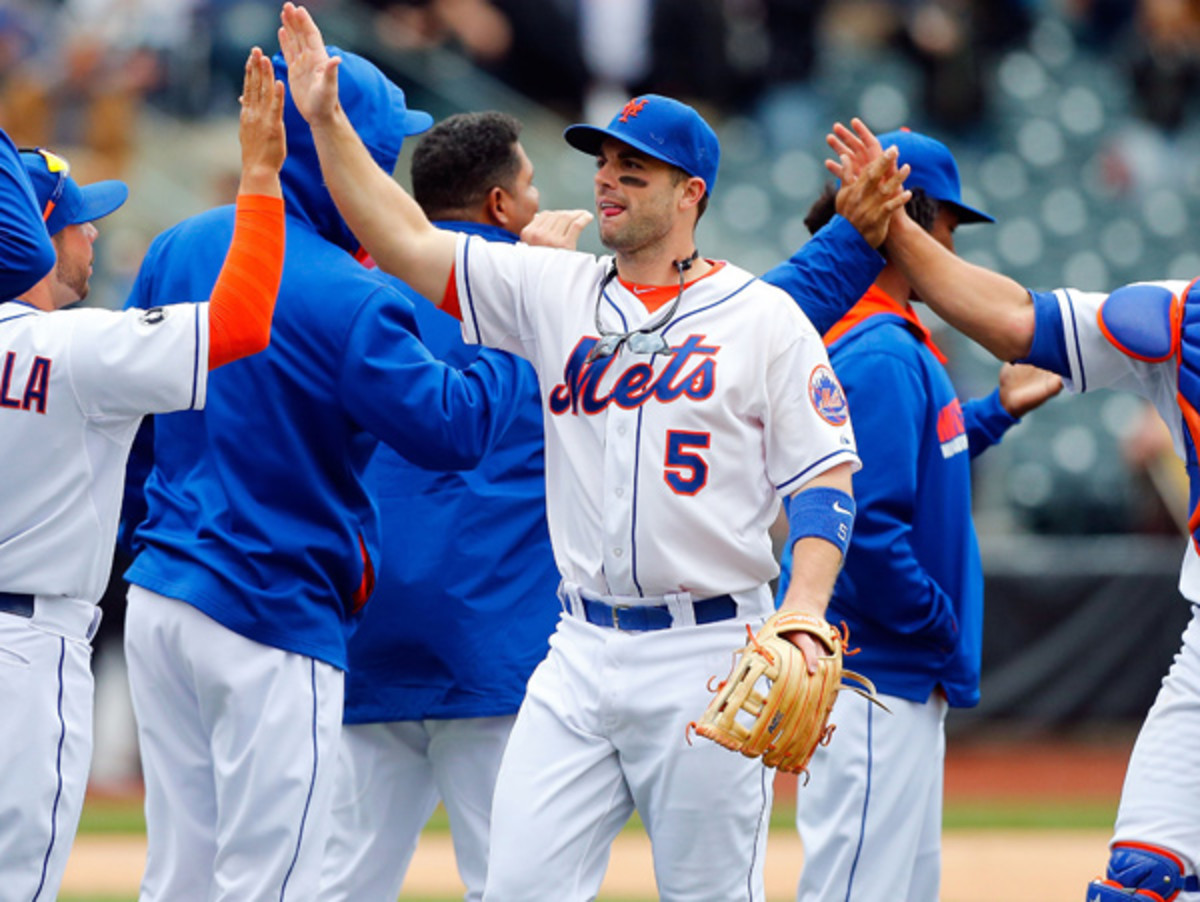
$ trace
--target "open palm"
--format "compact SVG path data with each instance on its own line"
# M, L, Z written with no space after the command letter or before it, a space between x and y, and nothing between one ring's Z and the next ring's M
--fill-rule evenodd
M278 32L281 49L288 66L288 81L293 100L302 116L310 123L330 118L338 109L338 82L337 69L341 58L329 56L319 29L306 9L287 1L280 12L282 25Z

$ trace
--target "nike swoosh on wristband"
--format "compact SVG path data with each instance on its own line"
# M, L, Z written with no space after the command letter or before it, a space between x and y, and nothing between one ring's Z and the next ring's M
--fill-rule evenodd
M840 502L835 501L833 504L833 508L835 512L843 514L848 516L851 515L851 511L840 506Z

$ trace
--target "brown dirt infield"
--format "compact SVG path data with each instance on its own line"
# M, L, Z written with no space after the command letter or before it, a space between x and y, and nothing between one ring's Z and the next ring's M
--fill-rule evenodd
M1086 882L1103 870L1109 829L1032 830L949 829L944 837L942 902L1009 902L1014 894L1044 902L1081 900ZM1010 806L1110 802L1115 809L1132 736L1098 742L1060 742L952 743L946 759L946 804L1002 802ZM64 895L135 895L144 856L144 840L138 837L84 836L77 841L63 885ZM654 893L649 845L641 833L628 831L616 842L601 899L653 899ZM401 898L461 894L448 833L427 833L422 839ZM766 872L769 902L793 899L803 851L793 829L774 829L769 842ZM794 799L793 781L781 778L776 787L780 800Z

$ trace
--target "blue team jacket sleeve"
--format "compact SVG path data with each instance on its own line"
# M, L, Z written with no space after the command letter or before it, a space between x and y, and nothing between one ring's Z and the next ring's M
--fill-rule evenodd
M995 444L999 443L1008 429L1020 422L1019 418L1013 417L1003 406L1000 400L999 389L995 389L985 397L966 402L963 406L964 425L968 436L970 456L973 458Z
M766 273L763 280L784 290L794 299L819 333L823 334L857 302L878 277L886 262L880 254L866 242L850 222L836 215L792 256Z
M25 168L15 147L7 134L0 130L0 250L0 303L20 296L37 283L52 269L56 258L54 249L42 219Z
M918 458L922 451L922 432L926 430L929 404L924 383L912 366L888 353L855 355L834 363L848 397L863 468L853 476L857 510L851 547L846 558L844 575L849 579L850 597L846 599L861 615L884 625L893 632L921 637L949 654L957 645L958 626L951 598L921 565L911 540L915 515L919 507ZM889 386L886 397L880 394L881 386Z
M472 469L502 436L519 409L511 400L521 377L518 358L504 354L482 355L462 370L437 360L421 342L412 302L395 289L381 286L373 299L359 308L348 335L341 371L339 391L347 411L363 427L417 466L435 470Z

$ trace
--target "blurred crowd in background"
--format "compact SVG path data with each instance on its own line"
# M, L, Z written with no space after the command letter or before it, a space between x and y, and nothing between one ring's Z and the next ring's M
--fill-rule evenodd
M1126 81L1136 116L1170 134L1194 119L1200 59L1200 3L1195 0L356 0L315 0L308 4L317 13L356 8L370 15L381 44L400 52L442 47L460 54L519 92L569 118L604 119L614 100L650 90L683 98L716 115L751 112L772 127L796 120L803 111L822 111L822 75L829 56L852 48L860 54L900 53L920 81L915 105L934 128L951 137L986 140L996 68L1009 50L1028 46L1037 20L1051 16L1066 23L1078 45L1101 55ZM248 45L273 46L279 4L273 0L3 0L0 4L0 114L24 140L77 147L100 172L119 174L127 163L138 110L144 101L179 117L200 117L222 109L237 84Z
M831 121L861 114L877 131L909 125L946 140L959 158L967 198L997 216L998 225L962 230L959 251L1035 287L1107 288L1140 278L1189 278L1200 272L1200 244L1192 237L1200 217L1200 0L312 0L309 6L327 23L350 17L364 24L372 44L350 47L373 58L438 116L453 112L405 61L437 54L469 61L470 79L500 83L560 121L605 121L628 96L653 90L690 101L716 120L724 145L722 187L701 230L704 251L762 272L807 239L802 217L824 178L822 138ZM236 93L248 47L276 50L277 0L0 0L0 121L19 144L49 146L69 157L81 181L115 177L131 182L134 201L102 228L94 303L119 307L152 234L197 209L232 197L236 157ZM991 458L977 483L982 530L1061 533L1176 530L1178 515L1169 501L1175 477L1160 467L1163 445L1131 399L1108 396L1049 406L1020 427ZM530 149L549 206L588 206L591 200L552 181L561 147L533 140ZM963 396L984 391L996 373L991 359L949 335ZM560 184L581 184L577 168Z

